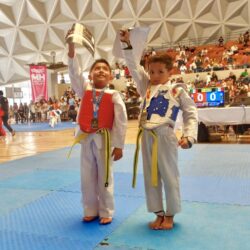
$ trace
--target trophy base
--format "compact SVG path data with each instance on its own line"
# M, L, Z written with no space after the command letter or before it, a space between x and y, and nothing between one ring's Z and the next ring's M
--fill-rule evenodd
M66 40L67 43L73 43L76 45L84 46L91 54L94 58L94 46L95 42L93 37L89 30L83 25L78 23L74 23L72 27L72 34L69 35Z

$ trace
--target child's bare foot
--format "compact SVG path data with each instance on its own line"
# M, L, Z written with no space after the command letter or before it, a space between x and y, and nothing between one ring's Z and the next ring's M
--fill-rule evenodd
M102 219L101 217L99 223L102 225L106 225L111 223L112 221L112 217L106 218L103 217Z
M153 230L158 230L162 229L161 226L164 220L164 216L160 216L158 215L155 220L155 221L149 223L149 228Z
M163 218L162 222L160 226L160 229L165 230L171 230L173 227L174 222L173 221L173 216L164 216L164 220Z
M84 216L82 219L83 222L91 222L97 219L99 217L97 216Z

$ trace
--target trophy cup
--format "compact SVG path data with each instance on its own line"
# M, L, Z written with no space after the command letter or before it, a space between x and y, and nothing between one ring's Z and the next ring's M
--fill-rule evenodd
M66 38L66 42L68 43L72 43L81 45L85 47L91 54L94 58L94 47L95 42L93 37L89 30L82 24L78 23L74 23L72 27L69 34Z

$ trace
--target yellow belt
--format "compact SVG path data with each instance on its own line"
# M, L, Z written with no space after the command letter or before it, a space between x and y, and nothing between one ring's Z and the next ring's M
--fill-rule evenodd
M108 187L109 180L110 164L110 150L111 146L110 133L108 129L102 128L103 129L99 129L96 133L104 136L105 152L105 187ZM73 147L78 143L87 138L88 135L89 137L89 133L82 132L82 133L75 138L73 143L67 156L67 158L69 158L71 154Z
M151 180L152 186L156 187L158 184L158 138L156 133L152 130L147 130L151 135L153 138L152 150L151 165ZM136 184L137 167L138 163L138 158L140 146L140 140L145 129L140 127L137 135L136 144L136 148L134 157L133 172L133 176L132 187L134 188Z

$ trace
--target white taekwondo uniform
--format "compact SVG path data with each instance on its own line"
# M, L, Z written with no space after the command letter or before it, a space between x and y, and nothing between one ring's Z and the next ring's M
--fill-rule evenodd
M110 160L109 183L108 187L105 187L105 148L103 136L97 133L91 133L83 140L81 140L81 183L82 199L84 211L83 210L85 216L98 216L106 218L113 216L114 210L114 204L113 191L114 187L113 182L112 159ZM112 100L114 107L114 119L112 129L110 130L111 140L111 147L122 148L123 150L127 125L127 117L125 105L118 91L112 90ZM76 57L72 58L68 58L69 74L73 89L80 98L84 97L85 92L89 85L79 72L79 66ZM76 133L76 138L80 134L87 131L81 131L79 127ZM111 93L108 89L103 92ZM85 108L81 106L79 110L83 109ZM96 88L96 92L101 91Z
M140 125L144 130L142 136L142 150L144 177L147 205L149 212L153 212L166 211L166 216L173 216L181 210L181 205L179 181L178 158L178 141L173 129L175 125L176 118L179 110L183 111L183 136L188 138L192 143L196 141L198 124L197 119L197 110L195 104L188 94L180 84L172 85L168 82L164 84L150 86L149 76L145 70L135 61L133 53L133 49L123 51L125 60L131 74L136 83L138 92L144 100L141 108ZM152 186L151 181L152 174L151 167L152 147L153 139L150 130L154 132L157 136L158 142L158 171L157 173L159 181L157 186ZM164 210L162 195L162 183L164 187L166 197L167 209Z

